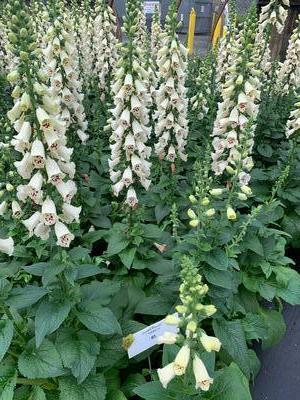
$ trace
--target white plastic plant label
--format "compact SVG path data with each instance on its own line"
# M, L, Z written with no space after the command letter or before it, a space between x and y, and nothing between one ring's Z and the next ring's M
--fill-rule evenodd
M166 332L178 333L178 326L171 325L167 325L163 320L144 328L144 329L133 334L134 340L128 350L128 354L129 358L135 357L137 355L157 344L157 339L161 336Z

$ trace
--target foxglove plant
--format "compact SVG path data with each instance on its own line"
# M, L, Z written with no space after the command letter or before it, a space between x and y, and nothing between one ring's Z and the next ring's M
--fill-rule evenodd
M52 4L51 11L51 18L53 19L54 25L49 28L46 37L47 45L43 52L45 63L45 73L49 79L51 88L59 100L61 108L61 119L66 122L66 127L74 127L79 138L84 143L89 137L86 132L88 124L85 113L83 102L84 96L82 92L82 84L78 72L78 55L74 39L74 33L71 26L67 21L62 11L59 14L59 7L63 8L63 3Z
M187 50L179 41L176 31L178 26L176 1L172 1L169 8L169 12L166 18L165 34L162 42L163 46L158 52L157 60L159 69L158 78L161 83L156 95L157 119L155 127L155 133L158 140L155 146L155 151L160 160L165 159L174 164L177 157L184 161L188 160L185 149L188 133L187 110L188 104L185 87Z
M95 56L95 68L97 75L101 101L104 101L110 95L112 74L114 70L118 58L117 49L118 44L117 33L117 19L112 9L105 0L101 0L97 3L96 10L97 15L95 22L93 40L93 45Z
M178 326L179 333L166 332L163 336L158 338L158 344L167 344L165 345L177 344L181 347L173 362L158 370L158 378L165 389L171 381L178 376L182 376L186 373L190 363L192 363L195 382L195 388L206 392L210 389L210 385L213 384L213 380L209 375L200 355L206 352L219 352L221 347L221 343L216 337L208 336L205 331L201 326L201 322L215 314L217 310L214 305L207 305L204 300L209 289L207 285L202 283L202 278L192 260L186 255L182 260L180 295L181 304L176 307L179 316L173 315L167 316L165 320L166 324Z
M155 6L155 13L154 11L151 27L151 43L152 57L155 63L157 63L157 57L159 49L162 47L162 36L163 32L161 24L161 15L159 7Z
M288 94L290 91L298 88L300 84L300 17L298 17L297 24L290 38L285 61L282 63L281 67L278 72L277 85L276 84L278 93Z
M244 28L239 34L236 40L233 53L234 57L232 65L227 70L227 78L222 89L222 102L218 104L218 110L212 135L213 137L212 170L217 175L222 175L226 172L229 176L231 181L228 200L227 213L228 219L235 219L236 215L231 205L232 197L236 195L241 199L246 198L252 192L248 185L251 178L249 173L253 166L253 162L251 154L254 143L255 122L257 117L259 106L261 85L258 77L260 73L255 66L258 60L258 55L257 50L253 44L255 37L255 25L254 18L249 18Z
M123 189L127 189L126 202L132 208L137 205L138 201L135 189L137 179L147 191L150 184L150 170L151 164L148 160L151 153L151 148L146 145L148 139L150 135L150 130L147 126L149 122L148 111L148 107L151 102L151 98L148 93L147 88L147 73L140 64L139 59L140 50L135 41L135 37L138 23L140 2L139 0L129 0L127 4L127 15L124 20L123 28L127 36L127 40L120 49L123 59L118 62L112 87L114 95L114 107L111 111L112 115L112 119L111 123L112 133L110 140L111 156L109 160L110 176L113 186L113 193L117 197Z
M44 76L43 72L37 69L37 57L41 52L37 49L30 19L27 14L24 1L11 1L10 8L12 16L12 22L10 38L14 53L19 61L17 69L9 74L8 78L15 86L12 93L15 103L13 108L6 114L17 133L12 140L12 145L22 158L14 163L18 173L25 183L17 186L17 200L12 205L12 212L16 217L16 212L23 214L18 216L28 231L29 236L35 235L43 240L47 240L53 226L57 239L57 246L68 247L74 237L65 224L77 220L81 208L69 205L76 192L76 186L73 180L75 165L70 161L73 149L67 147L66 125L60 115L60 100L55 92L41 81L40 76ZM70 207L73 211L70 219ZM65 212L66 207L69 212Z

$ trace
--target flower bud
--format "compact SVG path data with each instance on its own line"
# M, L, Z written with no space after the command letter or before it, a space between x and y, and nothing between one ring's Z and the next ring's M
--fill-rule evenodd
M167 325L173 325L177 326L180 322L180 318L179 318L175 315L167 315L167 316L164 321Z
M235 170L230 166L226 166L226 170L230 175L234 175L235 174Z
M190 195L189 198L190 202L193 204L197 203L197 200L195 196L194 195Z
M9 193L10 192L14 190L14 186L12 184L8 183L6 185L6 189Z
M206 206L210 203L210 202L209 198L206 197L201 200L201 205Z
M195 213L192 209L190 209L187 211L187 216L188 214L189 218L194 219L198 218L197 217Z
M20 51L20 59L23 61L27 61L29 58L28 53L23 51Z
M26 28L21 28L20 32L20 36L23 38L26 38L28 34L28 32Z
M250 187L245 185L241 187L241 191L248 196L250 196L252 193L252 191Z
M218 189L219 188L210 190L210 194L213 196L219 196L223 194L223 189L220 188Z
M247 199L247 198L246 194L242 193L238 193L238 196L239 200L244 201L248 200Z
M189 321L189 323L187 325L187 330L192 331L190 332L195 333L197 329L197 322L192 320L193 321Z
M236 81L237 86L238 85L241 85L243 82L243 76L241 75L239 75Z
M216 209L212 208L208 210L207 210L205 214L207 215L205 216L211 217L215 215L215 210Z
M187 307L182 305L178 305L177 307L176 305L176 311L181 314L185 314L187 311Z
M194 219L190 221L189 224L191 227L196 228L199 224L199 220L195 219Z
M19 75L18 71L14 70L15 71L11 71L7 76L7 80L11 83L14 83L15 82L19 79Z
M227 216L228 220L236 220L237 217L235 212L232 207L229 206L227 209Z
M7 36L10 42L14 44L17 43L17 37L13 32L9 32Z

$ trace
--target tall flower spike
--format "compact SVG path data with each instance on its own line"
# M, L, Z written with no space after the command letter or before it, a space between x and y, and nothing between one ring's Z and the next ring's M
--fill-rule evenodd
M178 26L176 1L172 0L166 20L165 32L163 40L163 46L158 52L158 56L157 60L159 69L158 77L161 83L156 95L157 119L155 127L155 133L158 140L155 146L155 151L159 158L167 160L174 163L177 157L184 161L188 160L185 149L188 133L187 111L188 101L186 95L185 81L187 65L186 61L187 57L187 50L180 42L176 30Z
M147 191L150 184L150 170L151 164L148 160L152 149L146 145L148 139L150 135L150 129L146 126L149 124L148 107L151 102L151 98L148 93L147 89L148 83L144 68L140 65L139 58L140 50L137 43L133 46L135 39L139 17L140 0L128 0L127 7L127 15L124 20L123 28L127 36L127 41L123 43L120 49L123 58L118 61L117 67L112 88L114 95L114 107L111 111L112 115L112 119L111 126L113 131L110 139L111 157L109 161L110 177L113 183L113 192L117 197L123 189L127 189L126 203L131 207L135 207L138 201L135 189L137 179Z
M93 40L93 46L95 54L95 69L97 74L100 94L100 99L104 102L111 92L111 81L113 72L118 58L117 51L118 40L117 37L117 19L111 7L107 4L106 0L99 0L96 10L97 18L96 16L95 22Z
M177 325L180 331L176 334L167 332L157 340L159 344L172 344L176 343L181 347L173 362L162 368L157 370L159 379L164 388L177 376L181 376L185 374L192 359L193 361L193 368L195 379L195 387L206 392L214 381L209 375L203 362L194 349L204 352L220 351L221 343L216 337L208 336L205 331L201 328L201 321L213 315L218 310L212 305L207 305L203 303L208 290L208 286L202 283L202 277L198 274L198 269L190 258L186 256L182 260L180 295L181 304L176 307L179 316L172 315L166 316L165 323L168 325Z
M37 68L41 61L38 57L42 52L34 50L36 46L30 18L23 0L14 1L10 5L11 13L16 17L12 19L12 27L15 37L11 35L11 43L14 52L18 57L18 67L15 72L17 85L13 91L14 107L8 112L8 116L16 131L16 135L12 141L14 148L20 155L20 160L14 163L18 173L26 182L17 187L17 195L19 203L13 201L12 208L13 215L17 218L22 217L22 224L28 231L29 236L34 235L43 240L48 240L52 226L57 234L57 245L68 247L74 237L65 226L63 235L60 220L64 203L70 203L72 197L62 198L59 188L63 185L72 185L72 196L76 193L76 186L72 180L75 170L75 164L71 162L72 148L67 148L66 124L61 118L60 100L58 92L46 85L41 79L45 75ZM56 36L45 51L48 56L52 51L56 56L61 54L60 41ZM50 61L54 70L56 66L56 60L54 56ZM60 72L56 71L55 80L62 81L56 76ZM22 215L18 212L21 208Z
M259 109L258 104L260 100L260 89L261 85L258 76L260 72L255 67L258 55L253 44L255 37L255 15L252 10L252 17L248 18L243 28L236 39L232 53L232 64L227 69L226 73L227 77L221 91L222 101L218 105L218 110L212 135L213 137L212 170L217 175L221 175L226 171L232 179L232 184L231 191L232 193L240 187L247 187L250 180L250 176L249 172L253 166L251 154L254 143L254 137L255 123Z
M155 13L154 11L151 27L151 41L152 57L156 64L157 62L157 58L159 49L162 47L162 35L163 31L161 25L161 14L159 6L155 6Z
M300 84L300 15L298 18L296 27L293 32L289 40L289 43L286 58L278 72L277 85L276 84L278 93L282 93L287 94L292 90L294 90L298 88Z
M289 138L295 138L299 136L300 130L300 96L298 93L297 100L297 101L292 108L286 128L286 137Z
M82 92L82 84L78 72L78 67L79 63L78 54L74 40L74 32L71 24L67 20L62 11L63 3L58 2L52 5L51 10L51 17L55 25L49 28L46 36L47 45L43 51L44 52L45 66L44 70L49 79L51 87L60 101L61 109L61 118L66 124L67 129L71 126L76 129L77 134L82 143L87 141L88 135L86 132L88 124L85 113L83 102L84 96ZM49 105L47 101L47 97L44 97L44 105L48 112L50 106L53 110L54 105ZM50 145L55 145L57 140L53 136L49 141L55 141Z

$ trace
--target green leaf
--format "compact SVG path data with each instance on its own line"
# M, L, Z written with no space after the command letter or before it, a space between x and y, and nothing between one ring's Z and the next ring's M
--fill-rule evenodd
M44 391L41 387L37 386L34 386L33 389L30 399L31 400L47 400L46 397L46 395Z
M155 215L158 225L168 214L169 216L170 211L170 207L168 205L164 205L160 203L155 206Z
M277 295L287 302L292 305L300 305L300 277L299 273L294 270L290 268L283 267L276 269L276 280L282 283L286 283L286 288L279 288L277 291Z
M83 325L84 325L90 330L99 334L106 335L121 334L121 328L115 316L112 311L108 308L99 306L92 303L87 303L85 309L76 312L77 317Z
M130 398L134 396L134 389L146 383L146 381L143 375L139 373L134 373L136 374L131 374L127 377L125 382L122 386L122 390L126 396Z
M109 393L106 399L107 400L128 400L126 396L125 397L124 393L119 390L115 391L114 391L110 393Z
M262 244L257 236L253 234L249 235L246 236L246 240L244 242L244 248L247 249L248 249L261 256L264 257L264 249Z
M133 262L136 252L136 247L132 248L127 248L125 249L120 253L118 255L120 258L123 264L129 269L131 266Z
M249 388L249 383L247 379L239 368L235 363L231 363L230 366L226 367L219 372L216 377L210 391L211 397L215 400L250 400L252 399Z
M71 304L67 299L61 303L55 303L48 300L44 299L39 306L36 313L35 322L35 332L36 346L39 347L46 335L48 335L56 331L63 322L67 317L71 309Z
M241 322L246 335L246 339L249 340L255 340L264 339L267 335L267 326L265 322L263 317L259 315L248 313L245 317Z
M31 379L47 378L52 377L56 377L62 375L64 371L63 365L59 354L56 348L53 343L46 339L45 339L41 345L37 350L34 345L34 340L31 340L26 346L25 350L21 354L18 361L18 365L20 373L25 377Z
M120 289L120 283L109 280L104 280L103 282L95 281L85 285L82 285L81 288L82 299L83 303L88 302L95 300L98 302L96 303L104 306L107 305L111 302L112 298Z
M141 225L143 229L143 235L145 238L152 239L156 239L156 240L160 239L163 234L163 232L157 225L149 224L141 224Z
M155 315L163 315L167 314L170 310L173 304L173 301L166 297L161 296L157 294L156 295L150 296L140 301L137 305L135 312L140 314Z
M15 387L16 387L17 378L17 374L15 374L13 378L12 378L7 382L5 384L2 391L0 393L0 400L13 400Z
M0 323L0 360L1 362L3 358L10 346L13 337L14 329L12 321L8 320L1 320Z
M205 256L204 260L211 266L219 270L227 270L228 268L228 258L225 252L221 249L217 248L208 253L205 254Z
M285 334L286 328L285 322L283 318L282 314L274 310L262 310L261 313L267 327L267 337L262 340L262 346L264 349L273 346L279 342Z
M112 229L111 232L112 233L110 237L109 238L107 251L107 255L110 256L118 254L123 250L129 245L129 241L123 236L122 232L118 232L116 229Z
M233 277L231 272L229 271L222 271L215 269L204 269L204 274L208 282L216 286L221 287L227 289L233 289L234 287Z
M21 288L16 288L11 291L10 295L6 301L7 304L11 307L18 309L29 307L34 304L44 296L47 294L47 290L41 287L29 285L25 286L27 287Z
M78 383L82 383L87 377L93 368L100 350L100 346L95 335L88 331L84 330L77 332L70 330L62 330L57 337L56 345L62 359L64 366L72 371L73 376L77 379Z
M155 381L153 382L149 382L134 389L133 392L139 396L143 399L148 400L169 400L175 397L169 397L168 391L164 389L159 381Z
M229 321L222 319L213 320L213 327L215 334L220 340L222 342L222 346L232 358L239 366L248 378L250 377L250 373L248 353L248 349L247 345L244 331L240 320Z
M74 378L68 377L60 378L59 383L60 395L59 399L62 400L105 400L106 396L106 385L104 377L101 373L88 378L82 383L78 385Z

